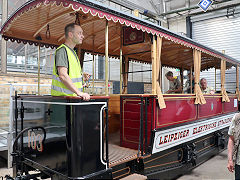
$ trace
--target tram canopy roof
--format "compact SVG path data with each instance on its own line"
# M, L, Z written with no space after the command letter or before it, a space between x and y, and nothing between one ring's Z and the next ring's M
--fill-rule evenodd
M147 63L151 63L151 38L149 35L161 36L163 38L162 47L162 53L161 58L163 66L178 68L190 69L193 65L193 49L196 49L202 52L202 61L201 70L209 69L213 67L220 68L220 59L225 59L227 62L227 68L231 67L234 64L239 64L238 61L226 55L198 43L189 38L174 33L160 26L134 16L103 5L97 2L89 0L30 0L13 13L3 25L0 32L5 40L15 41L18 43L31 44L54 48L63 43L65 39L64 34L64 27L68 24L74 22L79 19L80 24L83 29L85 37L81 48L89 52L93 52L104 55L105 49L105 31L106 21L108 21L109 29L109 55L114 57L119 57L120 52L121 36L123 26L128 26L144 32L145 40L141 43L131 45L123 46L123 55L128 55L129 58L133 60Z

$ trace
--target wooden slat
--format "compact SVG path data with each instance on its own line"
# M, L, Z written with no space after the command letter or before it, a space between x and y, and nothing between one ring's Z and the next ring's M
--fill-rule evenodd
M118 164L132 160L137 158L137 150L135 150L127 148L121 147L117 145L109 144L109 161L110 167L112 167Z
M109 132L110 134L118 132L120 129L120 95L110 95L110 97L108 105L109 121Z

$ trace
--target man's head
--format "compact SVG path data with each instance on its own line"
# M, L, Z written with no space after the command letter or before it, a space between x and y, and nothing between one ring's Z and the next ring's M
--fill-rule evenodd
M173 75L174 74L170 71L169 71L165 74L166 78L170 81L173 81L174 80Z
M84 39L83 31L80 25L74 24L76 23L72 23L65 26L65 36L66 40L69 40L73 43L78 44L82 44L82 40Z
M200 84L203 90L205 90L207 87L207 80L204 78L203 77L200 81Z

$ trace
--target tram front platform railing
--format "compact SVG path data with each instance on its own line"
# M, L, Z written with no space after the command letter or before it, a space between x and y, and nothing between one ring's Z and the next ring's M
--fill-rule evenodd
M22 164L27 167L38 169L44 174L46 174L53 178L76 178L89 177L106 178L111 176L111 169L109 168L108 151L108 118L107 108L108 96L91 96L91 100L85 101L78 97L57 97L47 96L25 95L15 95L14 109L14 134L15 140L13 153L14 157L14 166L15 172L21 171ZM104 137L104 127L106 127L105 140ZM103 114L105 110L105 120Z

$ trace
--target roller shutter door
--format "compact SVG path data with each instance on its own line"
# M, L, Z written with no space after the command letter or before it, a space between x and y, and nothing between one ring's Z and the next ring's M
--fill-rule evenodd
M220 52L224 49L226 54L240 61L240 18L239 13L240 11L239 6L235 11L235 17L226 18L227 11L226 9L218 12L205 14L197 16L191 17L192 27L192 39L206 46L214 49ZM234 68L227 71L226 74L226 89L231 92L235 92L236 85L234 82L236 78L236 69ZM201 72L201 79L202 77L206 78L210 85L214 87L215 81L215 71L214 69L207 72ZM217 90L221 89L220 88L220 73L221 72L217 71Z
M201 21L193 22L192 33L193 40L195 40L202 44L219 51L225 50L225 53L230 56L238 60L240 60L240 17L229 19L225 17L220 17Z

